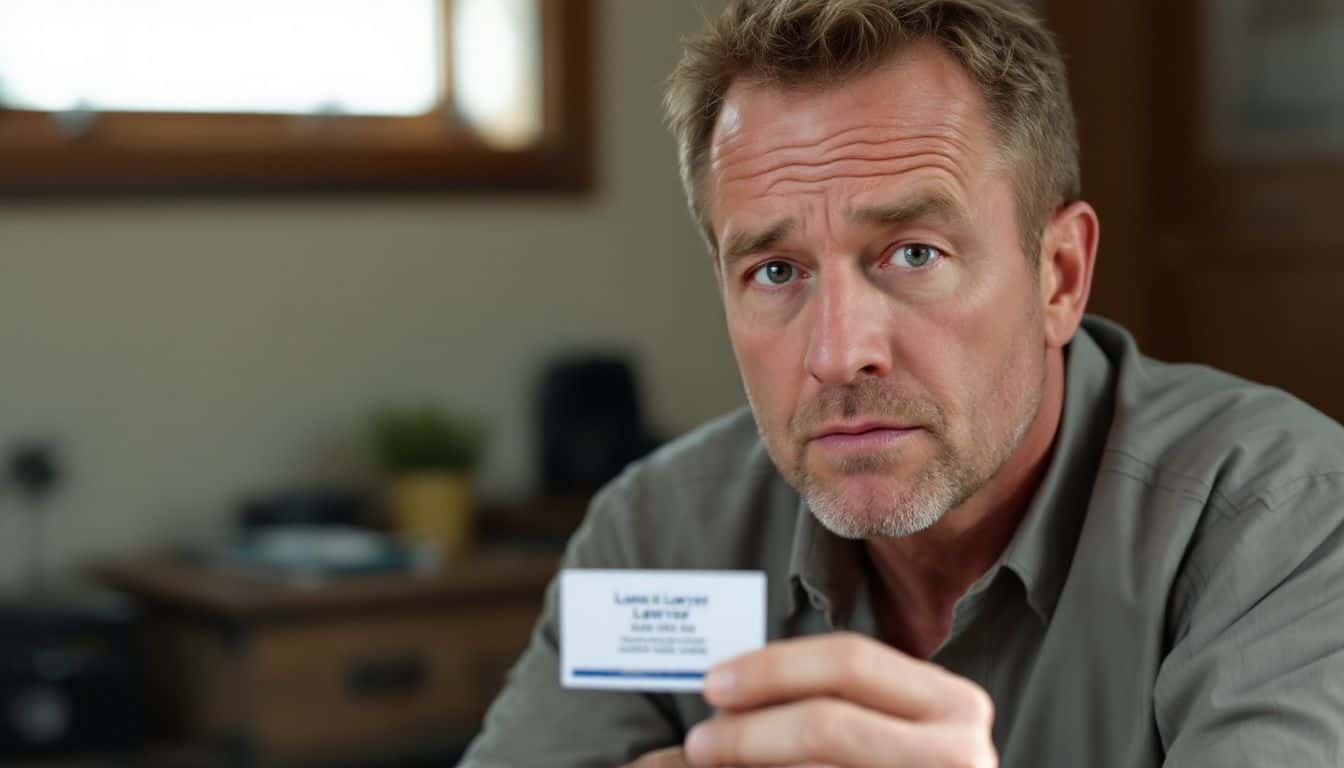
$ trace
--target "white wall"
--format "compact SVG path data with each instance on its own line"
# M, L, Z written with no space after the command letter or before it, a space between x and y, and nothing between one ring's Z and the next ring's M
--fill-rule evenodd
M677 39L699 26L698 2L606 0L598 4L602 39L599 191L588 199L447 196L305 200L266 198L0 203L0 447L25 434L54 434L62 440L71 466L70 484L53 505L52 565L63 574L85 558L221 536L240 495L298 484L367 480L371 473L360 442L369 411L382 403L431 399L480 413L496 428L482 483L489 496L517 496L532 488L535 474L530 415L538 369L550 355L573 346L605 345L632 350L639 360L651 423L679 432L743 402L707 259L684 210L670 142L659 121L660 83L677 59ZM0 591L18 584L24 544L12 500L0 498Z

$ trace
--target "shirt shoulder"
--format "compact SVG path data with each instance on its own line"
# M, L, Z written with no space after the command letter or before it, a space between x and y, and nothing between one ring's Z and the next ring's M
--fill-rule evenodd
M1215 643L1230 627L1299 578L1328 571L1336 583L1344 573L1344 560L1323 553L1344 531L1344 427L1289 393L1200 365L1163 363L1138 355L1131 340L1102 334L1099 342L1115 369L1114 412L1098 477L1114 489L1125 485L1139 492L1123 496L1135 502L1135 531L1165 531L1170 537L1161 547L1161 561L1176 567L1168 596L1166 633L1169 645L1183 638L1188 649Z
M743 408L705 424L634 463L597 494L585 522L571 545L571 560L589 546L585 542L602 542L601 552L590 552L573 563L580 567L721 569L762 568L789 548L800 500L776 470L758 433L750 409Z
M1207 497L1209 505L1228 515L1259 505L1279 506L1312 480L1344 474L1344 427L1291 394L1202 365L1165 363L1140 355L1130 339L1102 336L1101 345L1116 368L1115 408L1103 466L1125 471L1196 497Z

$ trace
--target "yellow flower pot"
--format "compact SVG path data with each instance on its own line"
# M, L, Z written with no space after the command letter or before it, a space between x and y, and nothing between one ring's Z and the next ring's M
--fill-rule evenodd
M433 544L445 560L460 558L471 547L474 529L474 514L471 477L466 473L434 472L427 471L397 475L390 480L388 491L390 512L398 534L409 541Z

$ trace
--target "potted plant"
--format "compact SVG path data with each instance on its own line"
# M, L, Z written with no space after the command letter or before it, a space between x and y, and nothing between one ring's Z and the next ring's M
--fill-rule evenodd
M388 506L394 526L401 535L411 540L432 544L446 560L458 558L470 547L474 528L473 490L472 476L479 461L484 441L484 429L473 420L433 407L386 409L375 417L373 432L375 452L388 478Z

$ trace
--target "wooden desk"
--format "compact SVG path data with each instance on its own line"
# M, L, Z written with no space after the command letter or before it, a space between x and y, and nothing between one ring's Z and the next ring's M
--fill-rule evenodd
M528 638L558 559L554 555L484 552L427 576L387 575L353 577L317 584L295 584L234 572L210 570L164 557L98 565L91 570L98 580L131 596L144 609L146 664L156 736L207 745L239 766L304 764L405 750L416 743L449 747L461 744L478 729L481 717Z

